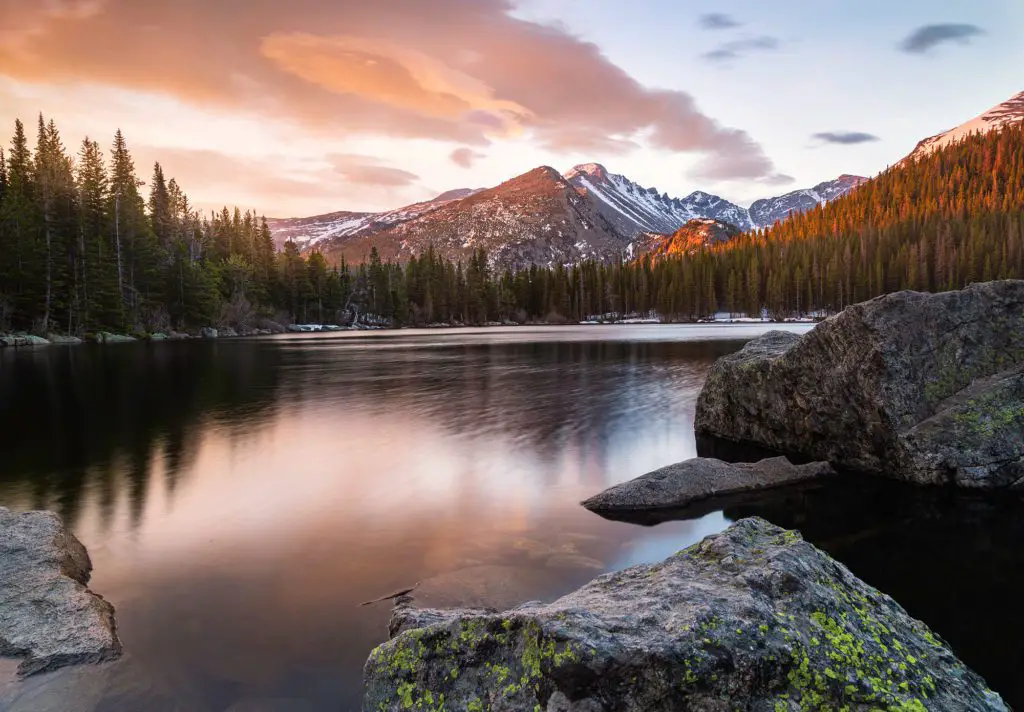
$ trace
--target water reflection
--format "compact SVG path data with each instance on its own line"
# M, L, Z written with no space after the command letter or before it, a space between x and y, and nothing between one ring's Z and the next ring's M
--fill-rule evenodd
M651 530L602 520L579 507L577 501L606 486L694 454L691 409L709 364L753 334L751 328L622 327L615 329L486 330L108 347L0 354L0 444L10 464L0 477L0 504L21 509L47 507L59 510L90 549L95 565L93 585L115 604L127 658L102 670L79 668L19 684L0 676L0 709L125 710L359 709L361 667L367 652L385 633L387 606L359 607L358 603L422 579L424 596L445 603L504 603L555 597L608 569L661 558L726 524L720 513Z

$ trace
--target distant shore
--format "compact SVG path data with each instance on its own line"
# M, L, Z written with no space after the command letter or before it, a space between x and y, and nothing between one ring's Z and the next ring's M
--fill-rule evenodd
M372 331L414 329L455 329L459 328L601 326L656 325L674 326L683 325L778 324L811 324L819 322L821 318L787 318L780 321L739 317L723 319L705 319L693 321L664 321L652 318L645 318L614 320L592 320L557 322L489 322L481 324L467 324L459 322L393 326L378 324L361 324L345 326L329 324L294 324L279 328L243 329L205 327L197 331L180 332L172 330L147 334L129 335L110 332L99 332L80 336L50 333L44 337L24 332L0 332L0 349L7 347L13 348L80 345L89 343L102 344L130 343L144 341L158 342L167 341L207 340L231 338L248 338L286 334L319 333L330 333L352 331Z

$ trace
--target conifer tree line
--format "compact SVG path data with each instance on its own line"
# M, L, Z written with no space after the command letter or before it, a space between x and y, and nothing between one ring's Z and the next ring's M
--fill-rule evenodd
M260 319L306 323L349 323L354 320L391 325L579 320L595 315L656 313L666 320L693 320L724 312L782 317L835 312L850 304L903 288L934 291L960 288L974 281L1024 276L1024 125L973 137L917 161L891 169L841 199L768 228L678 255L512 270L496 270L481 250L464 262L450 262L432 249L404 263L382 262L375 249L365 264L331 266L318 251L304 257L293 242L276 251L266 220L235 208L204 216L192 206L182 188L156 164L146 185L139 179L124 137L118 130L108 153L87 137L71 156L53 122L40 117L33 148L19 120L8 151L0 151L0 328L81 334L99 330L146 332L213 325L256 326Z
M284 296L280 276L285 264L276 253L267 223L251 212L223 209L220 213L202 217L173 178L167 180L159 163L154 166L146 198L123 133L117 131L107 154L96 141L86 137L72 156L53 121L40 116L33 148L21 120L15 122L14 135L5 157L0 149L0 328L76 334L99 330L147 332L213 323L237 313L252 318L261 309L269 313Z

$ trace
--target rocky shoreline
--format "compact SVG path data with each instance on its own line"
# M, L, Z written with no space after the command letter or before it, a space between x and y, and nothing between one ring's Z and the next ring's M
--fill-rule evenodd
M83 337L51 333L44 337L23 332L0 333L0 348L9 347L14 348L25 347L82 345L86 343L109 344L132 343L142 341L160 342L165 341L203 340L233 338L248 338L289 333L322 333L331 332L373 330L381 327L361 325L348 326L309 324L293 324L286 326L274 323L262 328L247 328L237 329L230 327L223 328L205 327L197 331L191 332L166 331L134 336L109 332L98 332L89 334Z
M117 634L113 606L87 588L92 566L86 549L65 527L57 515L50 512L15 513L0 506L0 656L21 658L18 675L28 676L70 665L105 662L121 656L122 646Z

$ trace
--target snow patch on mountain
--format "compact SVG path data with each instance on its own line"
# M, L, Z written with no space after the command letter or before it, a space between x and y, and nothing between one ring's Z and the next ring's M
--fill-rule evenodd
M268 219L268 224L279 248L287 241L294 241L303 252L327 240L341 240L387 229L422 216L452 202L469 197L483 190L463 188L447 191L430 200L379 213L363 213L343 211L304 218Z
M753 224L760 228L771 226L778 221L787 219L791 214L809 211L819 205L824 205L844 195L869 179L863 177L845 174L834 180L820 183L812 188L792 191L781 196L755 201L749 208L750 218Z
M751 227L746 210L721 198L697 191L684 199L672 198L654 188L645 188L621 175L611 173L600 163L589 163L576 166L563 175L566 180L584 194L594 199L601 214L623 234L634 235L645 232L663 233L672 232L696 217L708 217L731 222L744 229Z
M974 118L954 128L922 140L904 160L917 159L928 155L942 148L959 142L976 133L985 133L1003 128L1013 123L1024 121L1024 92L1021 92Z

